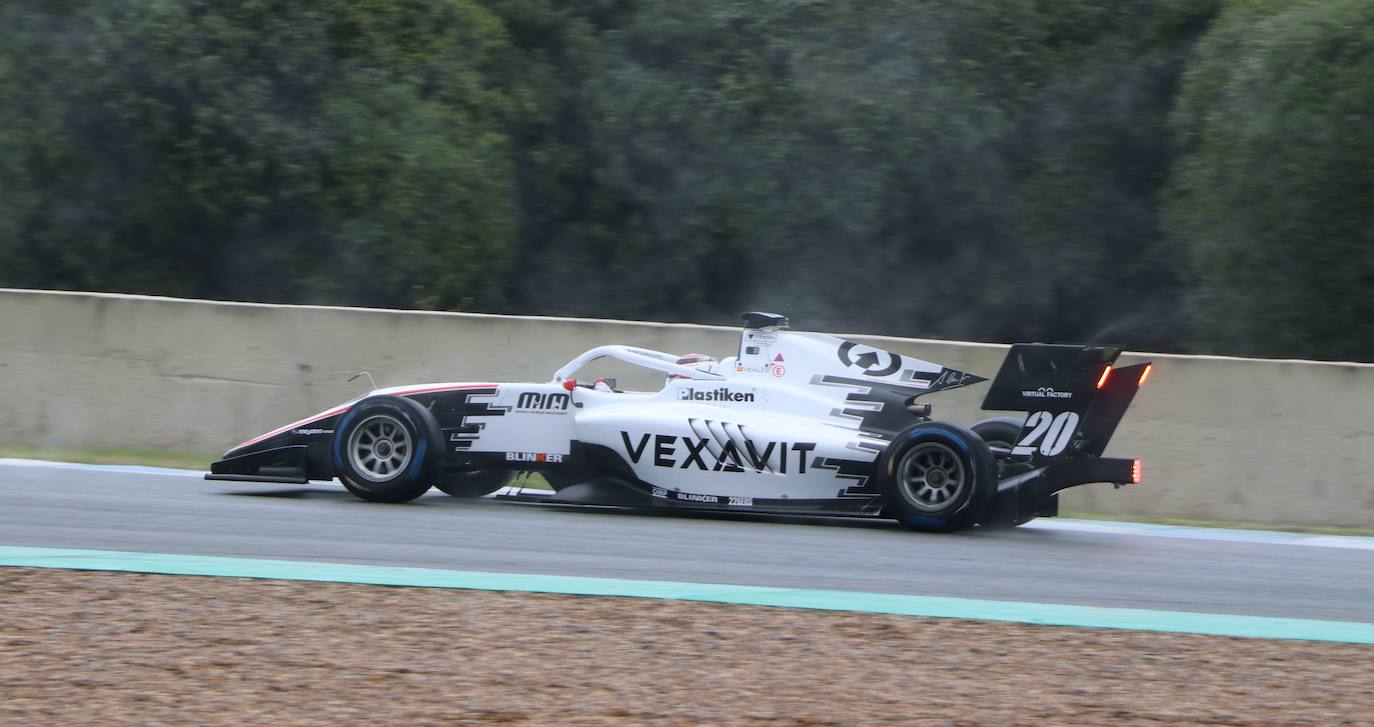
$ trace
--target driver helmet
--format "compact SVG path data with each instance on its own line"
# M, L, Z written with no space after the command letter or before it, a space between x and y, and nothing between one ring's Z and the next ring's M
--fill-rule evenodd
M718 360L708 355L699 353L690 353L679 357L675 362L679 365L686 366L705 373L714 374L718 374L720 369ZM689 377L677 374L670 374L668 379L685 379Z

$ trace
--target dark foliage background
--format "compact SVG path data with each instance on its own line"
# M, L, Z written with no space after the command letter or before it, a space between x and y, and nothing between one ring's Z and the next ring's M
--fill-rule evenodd
M1100 340L1142 349L1374 360L1374 5L1370 0L824 0L39 0L0 5L0 285L273 301L731 323L743 309L778 309L805 328L989 340Z

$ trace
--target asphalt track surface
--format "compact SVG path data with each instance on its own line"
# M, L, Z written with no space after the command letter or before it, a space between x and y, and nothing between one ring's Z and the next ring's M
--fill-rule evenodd
M1202 530L1160 530L1040 521L1018 529L941 535L914 534L887 522L712 515L688 516L455 499L433 493L405 506L362 503L335 485L265 486L205 481L193 474L122 472L0 463L0 545L95 549L408 566L466 570L825 589L1247 615L1374 622L1374 547L1369 539L1316 538L1301 540Z

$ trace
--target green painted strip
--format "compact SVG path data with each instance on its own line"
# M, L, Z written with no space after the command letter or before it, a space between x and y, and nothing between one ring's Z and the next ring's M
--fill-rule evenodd
M1374 624L1366 623L1148 610L824 590L463 571L222 557L0 546L0 566L9 566L335 582L382 585L670 599L766 606L1012 622L1047 625L1187 633L1256 638L1291 639L1374 644Z

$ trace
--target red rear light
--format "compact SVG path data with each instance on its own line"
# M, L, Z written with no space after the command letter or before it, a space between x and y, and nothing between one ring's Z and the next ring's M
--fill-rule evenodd
M574 391L577 385L576 379L566 379L561 383L564 389L570 392Z
M1140 484L1142 480L1142 463L1140 459L1134 459L1132 469L1132 484Z
M1143 386L1150 374L1152 370L1152 364L1147 364L1147 365L1140 375L1138 382L1138 387Z
M1105 386L1110 376L1112 370L1110 366L1103 370L1103 372L1097 384L1096 388L1100 390Z

